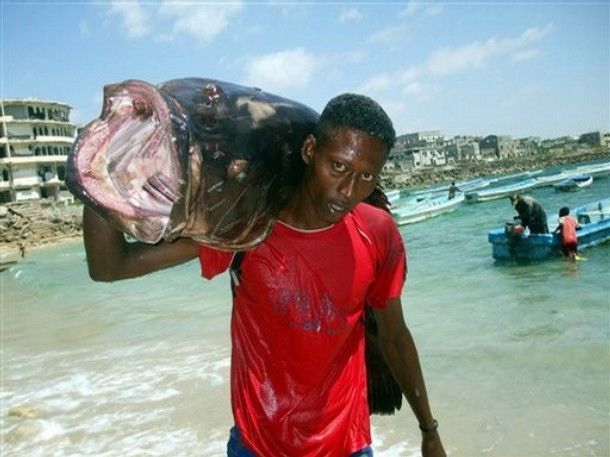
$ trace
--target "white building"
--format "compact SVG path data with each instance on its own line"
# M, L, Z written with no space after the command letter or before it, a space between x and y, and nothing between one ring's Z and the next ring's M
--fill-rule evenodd
M69 122L70 105L59 102L30 98L23 99L4 99L0 101L0 203L43 198L72 198L64 184L67 157L77 134L76 126Z

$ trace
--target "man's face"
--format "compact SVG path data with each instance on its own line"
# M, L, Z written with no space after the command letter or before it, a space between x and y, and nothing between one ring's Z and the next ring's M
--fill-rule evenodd
M324 144L317 144L311 136L306 142L302 152L304 161L308 164L304 180L307 203L307 216L311 225L321 227L338 222L341 218L372 193L386 158L386 147L382 141L358 130L344 128L334 131Z

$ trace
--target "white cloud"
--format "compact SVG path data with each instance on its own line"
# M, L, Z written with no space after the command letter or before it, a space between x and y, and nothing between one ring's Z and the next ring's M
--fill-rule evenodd
M189 35L203 42L209 42L220 33L228 26L230 18L243 8L243 3L239 2L217 3L190 3L170 1L164 1L160 6L158 11L161 18L173 21L172 33L168 38L172 38L178 35L184 34Z
M137 38L146 35L150 31L149 27L151 22L148 14L144 8L136 1L127 3L123 2L115 1L110 3L110 7L109 10L110 14L117 14L121 17L127 36L131 38Z
M340 22L357 22L361 20L363 16L357 8L352 7L350 8L343 8L341 11L340 16L339 18Z
M310 81L317 65L314 56L303 48L295 48L274 53L252 57L248 58L246 65L246 75L245 79L247 84L259 87L266 91L279 91L291 87L302 87L307 85Z
M446 48L436 52L431 55L427 62L427 67L430 73L434 75L441 75L455 73L470 68L479 68L484 66L489 59L495 56L508 54L514 56L522 52L522 58L531 58L536 57L531 52L526 52L523 48L541 39L553 30L553 24L549 24L541 28L534 27L526 30L518 37L499 40L493 37L484 42L475 42L462 46L451 48Z
M403 92L419 101L424 101L433 99L439 91L437 87L429 83L425 82L418 81L414 81L407 84L403 86Z
M406 6L403 10L399 12L399 17L410 17L414 15L420 7L421 5L420 3L413 1L409 1Z
M181 35L187 35L203 42L210 42L228 26L232 17L243 8L243 2L232 1L224 3L188 2L176 0L166 0L160 3L152 2L140 2L136 0L127 2L123 1L114 1L109 4L108 12L112 15L119 15L128 38L137 38L148 35L154 31L156 41L171 41Z
M377 73L360 85L359 90L365 93L374 93L378 95L390 90L399 91L419 101L424 101L433 98L443 90L436 81L440 78L473 68L481 68L488 64L489 60L494 57L501 56L509 57L513 63L534 58L540 55L540 51L531 47L532 44L542 39L553 30L553 25L549 24L543 27L536 27L528 29L518 36L504 39L493 37L483 42L478 41L455 47L449 47L435 51L428 58L423 65L414 65L400 69L394 72Z
M434 52L429 58L427 62L427 67L430 73L438 75L453 73L471 67L479 67L483 66L487 59L494 54L497 53L498 45L495 38L491 38L484 43L475 42L462 46L454 48L447 48Z
M441 14L443 11L443 5L438 3L430 2L425 2L409 1L406 6L403 10L399 12L398 17L402 18L415 16L420 10L424 16L433 16Z
M540 55L540 51L537 49L528 49L514 53L511 57L512 61L514 62L518 62L532 59Z

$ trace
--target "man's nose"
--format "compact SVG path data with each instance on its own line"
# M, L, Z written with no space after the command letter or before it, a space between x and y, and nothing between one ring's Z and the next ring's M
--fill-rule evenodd
M355 177L351 177L347 176L342 182L339 190L341 194L348 198L352 197L355 191L356 183Z

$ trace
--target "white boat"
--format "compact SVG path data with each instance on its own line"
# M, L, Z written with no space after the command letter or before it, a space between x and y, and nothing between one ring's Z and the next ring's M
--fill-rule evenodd
M441 197L448 194L450 185L445 185L443 186L439 186L432 188L418 190L411 193L411 195L416 197L417 201L422 201L433 198ZM492 180L481 178L474 178L469 180L461 181L456 182L456 185L460 192L466 193L489 186Z
M388 190L384 190L384 192L388 200L391 204L393 204L400 199L401 195L401 190L399 189L392 189Z
M472 192L468 192L464 195L467 202L478 202L491 200L500 198L537 186L537 179L533 178L528 179L484 190Z
M593 175L610 173L610 162L604 162L600 163L592 164L577 166L575 172L582 174L591 174Z
M421 221L455 209L463 202L465 198L463 193L457 193L454 198L450 199L445 195L443 196L431 198L418 202L401 206L394 210L392 210L392 214L398 225L404 225Z
M555 174L537 177L535 187L542 187L554 185L556 183L566 179L571 176L572 173L564 171Z
M584 187L590 186L593 182L593 178L591 174L582 174L569 177L553 185L554 189L558 191L574 191Z

